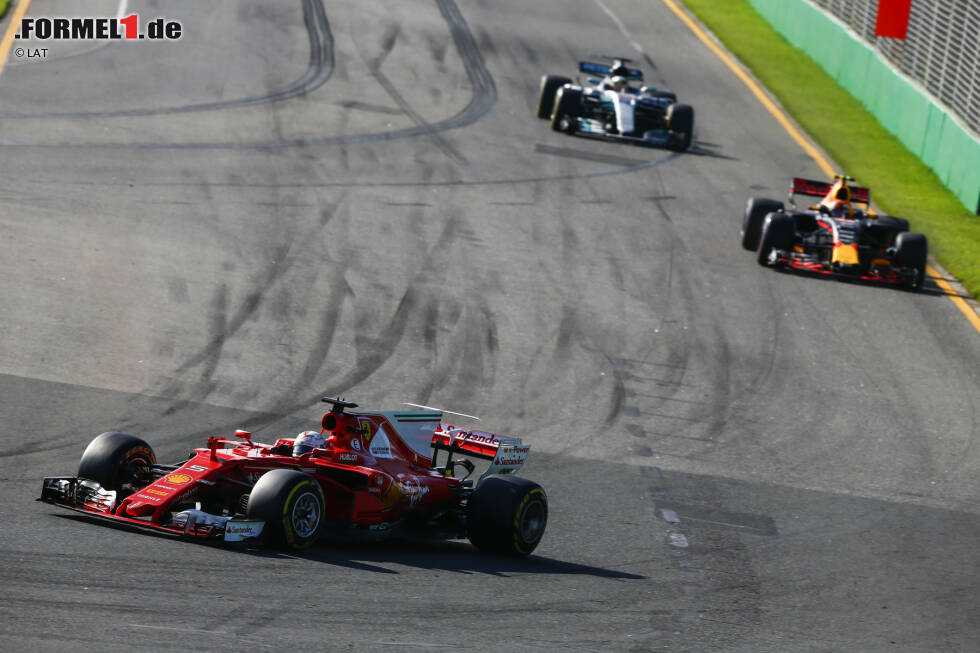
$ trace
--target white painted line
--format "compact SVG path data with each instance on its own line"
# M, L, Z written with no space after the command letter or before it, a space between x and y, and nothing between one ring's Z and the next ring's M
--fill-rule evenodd
M675 511L668 509L661 509L661 514L663 519L668 522L676 524L680 522L680 518Z
M687 548L689 545L688 541L685 535L681 533L669 533L669 543L676 548Z
M636 51L644 55L644 51L640 44L635 40L627 29L625 25L611 9L601 0L595 0L596 4L610 17L624 36L636 50Z

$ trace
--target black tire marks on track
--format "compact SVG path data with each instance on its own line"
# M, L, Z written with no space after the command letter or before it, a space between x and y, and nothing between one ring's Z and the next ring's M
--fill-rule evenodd
M435 0L440 12L445 20L472 86L471 100L460 112L442 121L389 131L318 138L271 139L242 142L197 142L165 143L143 142L113 143L81 142L31 143L9 142L3 145L55 148L62 147L85 147L119 149L264 149L343 145L411 138L464 127L474 123L492 111L496 105L498 96L496 86L476 43L474 36L454 0ZM333 70L332 45L327 19L320 0L304 0L304 3L314 3L316 22L324 31L323 43L330 42L330 65L323 67L328 73L314 75L306 90L298 89L290 95L269 99L265 96L256 100L255 104L284 99L308 93L325 82ZM242 106L242 104L212 107L216 109ZM125 114L93 114L112 116Z
M309 66L302 76L284 88L267 94L223 101L166 107L154 107L108 111L29 113L0 112L0 118L104 118L133 117L211 111L245 107L287 100L311 93L327 82L334 71L333 39L322 0L302 0L305 25L308 33L310 53Z

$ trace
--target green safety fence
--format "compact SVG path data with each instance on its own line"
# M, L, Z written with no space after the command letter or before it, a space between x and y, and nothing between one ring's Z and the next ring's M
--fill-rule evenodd
M880 123L935 172L942 182L973 212L980 213L980 141L951 114L920 87L883 60L872 46L819 8L804 0L747 0L762 16L793 45L807 54L817 62L876 117Z

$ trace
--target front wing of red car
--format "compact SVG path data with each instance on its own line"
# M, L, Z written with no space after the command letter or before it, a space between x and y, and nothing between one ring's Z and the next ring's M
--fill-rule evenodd
M152 522L148 519L115 514L117 492L103 489L96 481L74 477L48 477L43 479L41 496L38 500L87 515L91 517L126 527L190 539L226 542L244 542L261 540L265 522L213 515L198 510L186 510L173 514L170 519L158 524Z

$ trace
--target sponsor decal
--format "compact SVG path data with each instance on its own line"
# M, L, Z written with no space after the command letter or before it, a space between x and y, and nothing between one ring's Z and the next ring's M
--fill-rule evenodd
M176 488L175 488L158 482L154 484L154 486L162 490L169 491L171 492L176 490Z
M139 14L134 14L124 17L22 17L19 32L15 35L15 39L56 40L176 40L181 38L183 27L179 21L169 21L161 17L146 21L141 29Z
M136 496L140 498L145 499L148 501L154 502L158 502L160 499L157 497L153 496L149 496L142 493L138 493ZM134 504L129 504L132 505Z
M490 433L479 431L469 431L460 436L460 439L470 442L489 444L499 444L500 440L498 437Z
M355 438L351 440L351 447L355 450L360 451L361 449L361 445L359 440Z
M265 522L254 521L248 522L243 521L239 522L231 521L225 522L224 540L235 542L257 537L263 533Z
M360 458L358 454L347 452L342 452L337 457L338 462L353 463L359 462Z
M247 469L243 468L242 471L246 476L250 480L254 483L263 475L269 471L270 471L274 468L249 468Z
M184 484L189 482L193 480L191 476L184 474L175 473L177 474L171 474L165 477L168 482L176 484Z
M187 490L178 496L175 501L179 503L195 496L198 494L198 487L192 487Z
M497 465L506 466L523 465L530 451L530 446L523 447L513 446L501 447L493 463Z
M148 488L144 490L147 493L160 496L169 496L169 493L155 488Z
M370 445L370 453L377 458L392 458L389 439L385 430L383 427L379 427Z
M366 443L370 443L372 439L371 425L369 421L363 421L359 420L358 431Z
M429 492L429 487L423 484L417 479L411 479L398 483L400 492L408 499L411 506L413 507L418 504L423 497Z

